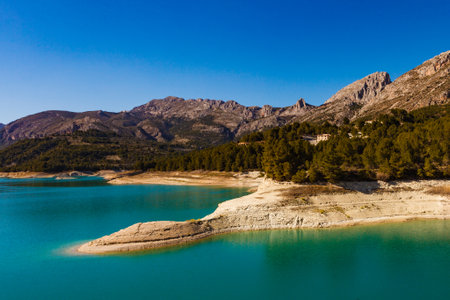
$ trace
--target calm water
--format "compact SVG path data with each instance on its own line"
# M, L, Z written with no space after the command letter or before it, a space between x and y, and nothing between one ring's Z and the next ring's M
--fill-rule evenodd
M213 211L219 202L245 194L245 190L197 187L133 185L127 186L108 185L97 177L63 181L50 179L26 180L0 179L0 299L193 299L204 298L229 299L279 298L300 299L450 299L450 238L448 221L427 221L326 230L293 230L253 232L224 235L186 246L131 255L109 256L73 256L65 254L64 249L79 242L99 237L140 221L159 220L183 220L201 217Z

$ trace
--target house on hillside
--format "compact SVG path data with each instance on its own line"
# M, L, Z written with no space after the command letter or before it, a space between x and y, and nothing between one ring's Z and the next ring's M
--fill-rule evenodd
M316 136L317 142L323 141L327 141L331 136L331 134L320 134Z
M318 135L304 135L303 134L302 139L307 141L311 144L313 145L317 145L319 142L323 141L327 141L331 136L331 134L320 134Z

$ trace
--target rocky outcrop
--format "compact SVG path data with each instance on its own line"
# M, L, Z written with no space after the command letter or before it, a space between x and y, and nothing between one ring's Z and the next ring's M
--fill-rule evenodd
M373 101L362 107L355 117L370 117L390 110L396 108L408 110L408 111L431 105L445 104L450 102L450 51L446 51L434 57L396 79L393 83L386 86Z
M340 90L323 104L317 107L307 104L304 99L298 100L296 104L286 107L273 107L269 105L246 107L234 101L227 101L204 99L186 99L175 97L167 97L163 99L156 99L127 111L116 113L97 111L78 113L63 111L48 111L25 117L10 123L0 129L0 146L10 144L20 139L41 137L50 135L71 133L78 130L86 131L91 129L114 132L119 135L179 144L188 143L200 146L209 146L224 143L248 133L282 125L296 121L323 122L342 123L344 119L371 118L395 108L410 110L436 104L450 103L450 50L425 62L421 65L406 73L391 83L389 74L385 72L376 72L354 82Z
M42 137L57 134L69 134L78 130L85 131L93 129L102 131L113 132L121 136L134 137L141 139L151 139L161 142L204 144L210 146L226 142L245 133L270 127L282 125L312 108L301 98L295 105L283 108L274 108L270 106L256 107L246 107L234 101L227 101L204 99L193 99L187 100L176 97L168 97L163 99L156 99L127 111L116 113L97 111L78 113L63 111L48 111L28 116L10 123L0 130L0 145L10 144L21 139Z
M419 218L430 218L445 219L450 216L450 201L446 194L433 194L431 189L441 186L448 190L449 181L391 182L349 182L335 186L321 186L282 184L266 180L259 186L258 191L253 194L221 203L215 212L201 219L182 222L165 221L141 223L136 224L112 234L84 244L77 251L94 254L135 251L187 243L213 235L237 231L271 229L318 228L384 222L402 221Z
M149 249L144 245L152 244L154 248L184 243L206 237L212 234L213 229L208 222L196 221L177 222L171 221L158 221L160 222L138 223L117 232L109 236L103 237L95 241L95 251L92 251L93 242L81 246L77 251L85 253L104 253L132 251Z
M385 72L377 72L369 75L343 88L330 98L323 104L308 111L295 119L295 121L304 122L302 121L318 122L327 121L338 124L343 122L344 118L351 120L362 118L370 119L375 117L380 114L387 113L394 108L404 109L408 111L432 105L438 105L445 104L450 102L450 50L436 56L420 65L391 82L389 74Z
M361 104L362 105L368 103L376 97L387 85L391 83L390 77L388 73L384 72L376 72L356 81L349 85L345 87L339 91L325 102L325 104L336 102L340 104L353 103Z
M343 88L330 98L322 105L314 108L310 110L306 113L296 118L296 121L308 121L313 122L328 121L339 124L346 118L350 119L354 117L362 107L372 102L376 102L377 97L384 88L391 83L389 74L385 72L376 72L354 82Z

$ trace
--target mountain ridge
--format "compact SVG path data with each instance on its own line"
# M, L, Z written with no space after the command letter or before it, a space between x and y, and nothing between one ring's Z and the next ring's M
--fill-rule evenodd
M0 138L1 144L9 144L25 138L37 138L57 134L69 134L78 130L85 131L90 130L111 131L119 135L144 139L151 139L161 142L186 143L196 140L195 135L202 135L213 144L219 144L252 131L285 124L293 117L313 107L301 99L291 106L278 108L267 105L262 107L256 106L246 107L232 100L228 101L204 99L186 99L170 96L162 99L154 99L130 110L117 113L99 110L78 113L66 111L50 110L30 115L7 124L0 132Z
M96 130L113 132L118 135L175 144L195 144L200 146L217 145L240 137L249 133L283 125L297 121L343 123L346 119L353 120L360 118L372 118L379 114L389 112L393 107L409 110L431 105L448 103L450 98L450 51L446 51L430 59L402 75L392 82L387 72L374 72L342 88L320 106L309 105L302 97L295 104L285 107L274 107L269 105L257 106L244 106L233 100L187 99L171 96L161 99L154 99L144 104L122 112L109 112L101 110L77 113L73 112L50 110L27 116L0 127L0 145L7 145L21 139L42 137L57 134L70 134L76 131Z
M420 65L403 74L390 84L378 95L376 103L370 103L361 109L358 113L356 117L372 116L377 113L395 108L400 109L411 110L430 105L441 105L449 102L450 98L450 49L427 60Z

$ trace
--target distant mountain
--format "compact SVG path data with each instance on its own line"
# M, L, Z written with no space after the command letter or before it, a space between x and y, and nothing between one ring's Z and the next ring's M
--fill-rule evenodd
M369 103L376 102L376 98L385 87L391 83L389 74L385 72L376 72L350 84L340 90L323 104L309 111L296 119L298 121L304 121L317 122L326 120L335 123L340 123L346 118L350 119L356 116L360 109Z
M310 110L294 120L299 121L329 121L333 123L341 123L345 117L351 120L359 118L373 118L380 114L389 112L391 109L396 108L404 109L409 111L426 106L444 104L450 102L450 51L446 51L426 61L412 70L402 75L393 82L391 82L389 74L385 72L377 72L369 75L343 88L323 104Z
M383 89L375 99L363 107L355 117L373 117L374 115L382 113L394 108L404 109L409 111L426 106L445 104L450 101L450 51L446 51L426 61L412 70L404 74Z
M387 72L376 72L354 82L340 90L322 105L318 106L308 105L303 98L291 106L278 108L267 105L246 107L234 101L227 101L204 99L186 99L175 97L169 97L162 99L156 99L127 111L116 113L101 111L93 111L78 113L63 111L47 111L25 117L0 127L0 145L7 145L21 139L41 137L58 134L70 134L76 131L85 131L92 129L115 133L120 136L200 147L216 145L232 140L248 133L299 121L342 123L345 119L354 120L358 118L373 118L382 113L387 113L393 108L411 110L431 105L448 103L450 99L450 50L423 63L392 82Z
M203 99L194 99L186 100L176 97L168 97L163 99L156 99L127 111L116 113L101 111L93 111L78 113L63 111L47 111L25 117L10 123L0 130L0 144L10 144L20 139L42 137L57 134L69 134L79 130L84 131L92 129L103 131L110 131L122 136L153 140L178 144L187 144L192 143L200 146L215 145L220 144L249 132L286 124L295 117L304 113L313 107L301 99L294 105L277 109L268 105L261 107L254 106L248 107L241 105L234 101L227 101Z
M0 129L4 127L5 125L2 123L0 123Z

